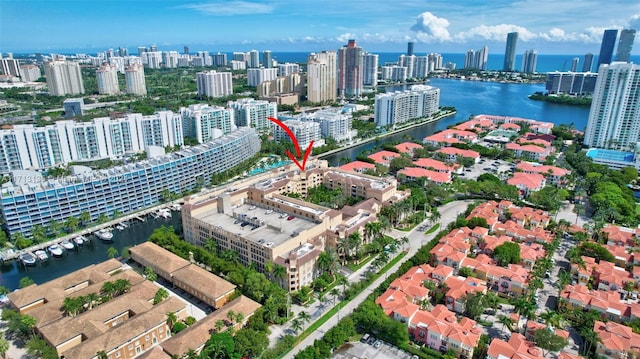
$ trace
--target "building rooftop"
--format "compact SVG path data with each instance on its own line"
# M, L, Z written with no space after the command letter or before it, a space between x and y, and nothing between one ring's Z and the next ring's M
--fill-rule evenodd
M174 279L186 283L190 282L194 283L198 283L198 289L217 300L235 289L237 286L202 268L194 264L187 265L189 266L181 268L174 272L172 272Z
M130 248L130 253L135 256L146 259L145 261L164 270L168 273L172 273L181 268L188 266L190 262L175 254L174 254L152 242L145 242Z

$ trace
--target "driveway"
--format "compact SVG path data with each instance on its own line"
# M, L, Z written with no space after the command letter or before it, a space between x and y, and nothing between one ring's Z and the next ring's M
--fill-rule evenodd
M411 359L411 354L403 351L396 347L383 342L381 346L377 349L372 345L359 342L350 342L345 344L334 352L331 358L336 359L352 359L356 358L361 359L365 358L368 359Z

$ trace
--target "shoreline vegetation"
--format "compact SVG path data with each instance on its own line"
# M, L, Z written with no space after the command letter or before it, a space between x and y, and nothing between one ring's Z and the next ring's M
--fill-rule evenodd
M565 95L551 95L540 92L537 92L528 96L530 100L542 101L564 105L576 106L585 107L591 106L592 99L589 97L580 97Z

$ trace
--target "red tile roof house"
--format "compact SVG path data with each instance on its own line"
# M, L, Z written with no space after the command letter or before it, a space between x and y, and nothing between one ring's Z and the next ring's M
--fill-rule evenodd
M422 145L411 142L404 142L394 146L400 153L404 153L413 156L414 150L423 148L423 146Z
M511 142L506 144L505 149L514 151L514 156L522 158L532 160L541 161L545 161L546 157L553 153L553 147L549 148L545 148L535 145L519 145L521 144Z
M515 172L511 178L507 180L507 184L512 185L517 187L520 192L521 196L525 197L529 195L531 192L535 192L540 190L546 185L546 181L545 177L539 174L530 174L519 172Z
M566 183L567 179L566 177L571 173L570 171L559 167L554 166L542 165L536 163L526 162L519 162L516 167L516 171L520 171L524 173L534 174L535 173L544 175L549 183L557 186L558 185Z
M636 245L635 241L638 237L638 230L620 226L609 224L600 230L607 235L607 244L611 245L626 246L635 247Z
M437 147L450 146L456 143L474 143L478 141L478 136L475 132L453 129L448 129L441 132L428 136L423 139L423 143L433 146Z
M384 165L388 167L390 163L390 162L393 158L397 158L401 156L400 154L395 152L384 150L383 150L370 155L367 157L373 160L378 164L378 163Z
M409 167L398 171L397 174L406 176L409 179L414 179L424 178L429 181L441 184L448 183L452 183L451 172L441 172L429 170L423 168L413 167Z
M375 165L367 162L361 161L355 161L348 163L341 166L339 168L346 171L352 171L356 172L361 173L368 169L374 170L375 169Z
M457 156L474 159L475 163L478 163L480 160L480 155L478 152L471 150L466 150L460 149L453 147L445 147L436 151L436 153L442 153L447 155L447 161L455 163L457 159Z
M488 132L497 128L496 124L491 119L482 117L482 115L478 115L473 119L457 125L452 128L467 131L472 131L480 133Z
M542 355L542 351L538 348L536 348L535 344L529 341L520 333L512 333L508 342L497 338L493 338L489 346L486 358L489 359L545 359Z
M640 334L633 333L631 328L617 323L596 321L594 324L594 331L600 340L597 344L596 351L596 355L612 359L624 359L632 357L632 354L640 352Z
M462 173L462 165L455 163L447 163L431 158L420 158L412 163L417 167L427 169L439 172L449 172Z
M504 130L516 131L516 132L520 131L521 127L521 126L518 125L513 123L504 123L499 126L499 129Z
M529 275L529 271L520 265L510 264L507 268L491 264L480 263L472 258L465 258L461 264L461 267L466 267L471 268L478 278L486 281L488 288L500 295L511 297L519 297L523 295L528 291Z
M425 344L432 349L444 352L449 350L453 350L459 358L472 359L474 349L478 344L482 332L475 321L468 318L464 317L458 321L454 313L450 311L443 305L437 305L430 311L419 310L414 314L409 323L409 329L410 335L415 342Z
M531 320L528 320L526 326L525 333L526 339L533 341L534 339L534 333L538 330L546 330L548 329L547 325ZM565 339L569 339L569 332L564 330L552 327L552 328L555 334Z
M560 293L560 298L559 307L571 309L572 308L580 308L584 310L594 310L600 312L603 317L609 320L617 322L624 322L636 318L640 318L640 304L634 303L628 304L621 301L621 296L619 292L613 292L594 290L589 290L586 286L578 284L579 285L567 285Z
M463 313L465 307L464 300L467 294L479 292L487 294L487 285L485 281L475 278L470 277L466 278L462 277L451 276L444 281L444 283L448 289L447 293L445 295L445 302L448 309L459 313Z

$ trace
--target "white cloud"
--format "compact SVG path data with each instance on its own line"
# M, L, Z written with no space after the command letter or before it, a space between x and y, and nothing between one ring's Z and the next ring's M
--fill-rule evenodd
M632 16L631 17L629 21L628 26L628 27L633 29L640 30L640 14L636 14Z
M518 39L526 42L538 36L537 35L525 28L517 25L509 24L501 24L499 25L481 25L470 28L469 30L458 33L455 38L463 42L473 40L505 41L508 33L513 32L518 32Z
M450 24L448 20L444 18L440 18L434 15L430 12L426 11L417 16L416 23L411 28L411 30L416 32L416 37L419 41L426 42L442 42L452 40L448 28Z
M214 2L187 4L180 7L185 8L192 9L207 15L227 16L240 15L247 15L271 13L273 9L272 5L255 3L244 1L230 1L228 2Z

